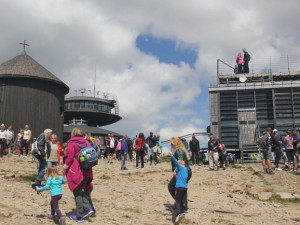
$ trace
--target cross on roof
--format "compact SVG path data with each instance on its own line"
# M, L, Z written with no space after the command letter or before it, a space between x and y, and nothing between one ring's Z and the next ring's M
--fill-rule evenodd
M23 43L18 43L24 46L24 52L25 50L26 45L27 46L31 46L25 42L27 41L25 39Z

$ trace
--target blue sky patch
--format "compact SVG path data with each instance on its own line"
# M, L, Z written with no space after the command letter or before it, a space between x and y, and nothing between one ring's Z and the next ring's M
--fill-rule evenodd
M191 47L185 48L181 45L180 47L176 46L176 41L171 39L159 38L155 37L150 34L140 34L136 39L136 45L139 50L149 55L154 56L158 58L160 62L171 64L180 65L180 62L184 62L189 64L191 68L195 69L195 65L197 58L197 50Z

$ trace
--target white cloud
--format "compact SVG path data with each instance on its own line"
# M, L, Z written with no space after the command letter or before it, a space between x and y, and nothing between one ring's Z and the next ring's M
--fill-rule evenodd
M291 54L294 59L300 58L299 32L297 20L299 5L299 0L281 1L238 1L213 1L195 0L187 2L177 0L153 1L130 0L126 1L114 1L34 0L5 0L0 3L1 26L0 47L0 62L3 62L19 54L22 50L16 45L25 38L31 45L26 52L36 60L67 83L72 90L84 87L92 90L95 70L97 67L97 90L110 92L116 94L120 102L120 112L123 120L109 127L117 132L126 133L132 136L141 131L161 133L163 139L204 130L209 121L205 121L197 109L206 111L201 102L197 101L196 97L203 94L200 88L216 81L216 61L219 57L234 65L236 55L244 48L248 49L253 60L253 67L258 70L269 64L269 56L274 57L274 63L284 55ZM157 37L170 38L176 41L179 48L189 46L199 53L194 70L184 62L177 66L160 62L157 58L145 54L136 48L135 41L138 35L143 33L149 33ZM163 91L163 87L168 87L168 91Z

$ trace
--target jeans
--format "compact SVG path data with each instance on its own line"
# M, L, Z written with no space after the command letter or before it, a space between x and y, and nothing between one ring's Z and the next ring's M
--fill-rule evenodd
M47 166L47 161L41 157L38 157L39 165L38 174L36 179L35 184L39 186L41 185L41 182L45 174L45 169Z
M139 158L141 158L141 168L145 167L144 166L144 151L142 150L138 150L140 151L136 151L136 167L138 167L139 163Z
M169 192L173 198L174 200L176 196L175 195L175 190L176 180L176 176L173 176L168 185L168 188ZM183 203L183 210L186 211L188 207L187 194L184 196ZM192 171L190 170L188 170L188 174L187 183L188 183L192 176Z
M59 208L58 200L59 201L61 199L62 195L57 195L55 196L51 196L51 215L54 216L55 214L55 212L60 219L62 216L62 214Z
M176 214L180 214L184 212L185 211L184 206L184 199L187 199L187 189L185 188L176 188L175 205L176 203Z
M84 185L88 183L89 178L84 178L84 180L77 186L73 192L73 194L75 198L76 207L77 213L77 217L81 218L85 214L87 210L91 209L91 206L89 202L88 197L84 191L83 189Z
M53 166L57 166L58 164L58 162L52 162L48 161L47 164L47 166L48 168Z
M199 152L197 151L192 151L192 159L193 165L196 164L200 163L199 162Z
M124 154L120 154L121 156L121 169L124 168L125 168L125 164L126 156L128 155Z

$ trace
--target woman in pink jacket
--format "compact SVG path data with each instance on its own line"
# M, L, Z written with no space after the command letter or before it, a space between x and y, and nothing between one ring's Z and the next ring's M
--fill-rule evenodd
M236 61L238 65L238 73L243 73L243 68L242 70L243 67L243 62L244 64L243 59L243 57L242 59L241 53L238 53L236 60Z
M63 168L66 175L69 188L73 194L75 198L76 207L77 213L76 215L71 215L70 218L78 222L83 222L84 218L94 213L94 212L84 191L83 187L93 179L93 173L92 168L86 170L81 167L78 160L80 149L79 145L85 147L90 145L90 143L82 137L84 134L82 130L78 128L74 128L71 133L71 138L68 143L66 152L64 158L64 164Z

